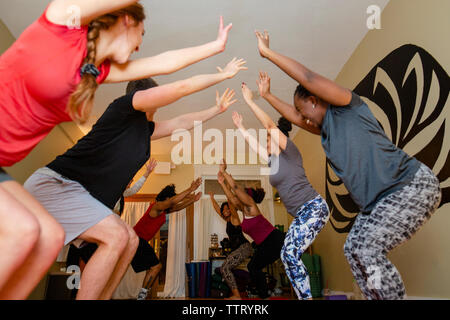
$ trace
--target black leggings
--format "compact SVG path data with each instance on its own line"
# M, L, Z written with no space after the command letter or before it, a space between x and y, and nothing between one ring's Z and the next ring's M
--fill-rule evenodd
M268 290L266 280L263 272L263 268L280 258L280 253L284 243L285 234L277 229L274 229L261 244L257 245L255 251L251 260L247 266L249 272L252 280L256 285L257 290L259 297L263 299L269 297Z

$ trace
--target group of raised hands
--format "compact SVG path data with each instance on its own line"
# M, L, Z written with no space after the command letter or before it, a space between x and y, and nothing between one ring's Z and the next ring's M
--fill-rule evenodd
M234 99L235 95L235 90L227 88L225 92L220 97L219 92L216 92L216 105L219 109L220 114L227 111L229 107L238 100ZM224 69L217 67L219 72L227 74L227 78L232 78L241 70L245 70L249 69L243 66L247 62L243 59L234 58ZM258 43L258 49L260 54L263 58L267 57L270 51L269 42L269 35L267 31L262 32L255 31ZM260 72L259 76L259 80L256 81L258 89L259 95L264 98L266 96L270 93L270 78L266 72ZM253 94L250 88L243 82L241 87L244 100L249 104L253 99ZM239 113L233 112L232 118L235 126L239 128L242 124L243 118Z

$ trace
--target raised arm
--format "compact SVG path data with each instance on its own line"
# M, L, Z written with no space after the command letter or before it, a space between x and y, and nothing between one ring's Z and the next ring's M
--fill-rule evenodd
M235 58L223 69L219 68L219 73L198 75L188 79L178 81L168 84L154 87L149 89L136 92L133 98L133 107L137 110L145 112L150 111L154 111L158 108L168 105L184 97L205 89L214 85L227 79L233 78L239 71L248 69L244 65L246 62L242 59Z
M229 203L228 205L231 213L231 220L232 224L236 226L241 224L241 221L239 216L237 212L235 207L233 205Z
M237 112L233 112L232 117L232 119L235 125L239 130L248 144L255 152L259 154L264 161L268 162L268 153L266 148L262 146L254 136L250 134L249 133L243 125L243 120L242 116L238 113Z
M196 195L191 194L187 196L180 202L174 206L170 208L168 212L167 213L177 212L182 210L186 208L200 199L202 195L202 192L198 192Z
M237 101L232 99L235 95L234 90L227 89L221 97L217 91L216 93L216 105L208 109L202 111L185 114L169 120L155 122L155 129L151 139L156 140L171 135L175 130L180 129L191 130L194 126L194 121L199 121L203 122L207 121L216 116L226 111L229 107L231 105Z
M297 61L272 50L269 46L269 36L267 31L262 32L255 31L258 42L258 48L262 57L266 58L276 65L292 78L305 87L307 90L321 99L335 106L345 106L349 104L352 98L351 91L338 85L334 82L310 70Z
M249 207L255 207L257 208L256 204L249 194L248 196L246 191L235 182L233 178L230 174L226 172L227 165L225 159L222 159L222 163L220 166L220 172L224 177L225 180L229 185L231 189L236 195L239 200L244 206Z
M110 72L105 82L118 82L135 80L160 75L170 74L205 59L215 55L224 51L228 38L228 34L233 24L224 27L223 18L220 16L219 30L217 39L208 43L198 46L176 50L168 51L155 56L129 61L124 64L112 64Z
M138 2L138 0L98 0L94 1L90 0L55 0L50 3L46 15L47 19L53 23L61 25L66 25L68 20L71 18L74 13L71 9L76 6L78 11L81 15L80 20L81 25L88 25L93 20L103 15L120 9L128 6L134 3Z
M182 192L168 199L163 201L159 201L153 206L152 211L150 214L152 216L157 215L161 212L166 210L174 206L180 202L187 196L193 192L200 186L202 182L202 178L198 178L192 182L191 186Z
M248 207L252 207L256 205L253 199L247 193L244 189L237 184L235 182L231 175L225 171L223 172L222 172L226 181L234 192L242 204Z
M219 171L217 176L218 178L218 182L221 186L226 196L229 203L230 204L231 204L236 208L242 211L243 209L243 205L242 203L235 194L234 194L226 183L225 180L223 173Z
M321 131L318 127L308 123L303 117L299 111L294 106L283 101L276 96L271 93L270 88L270 78L266 72L260 72L260 78L257 82L259 93L261 97L262 97L273 107L285 118L296 125L314 134L320 135Z
M209 192L210 199L214 209L215 210L217 214L219 214L220 217L223 218L220 211L220 207L216 200L214 198L214 194L211 192Z
M157 165L157 161L156 160L152 158L149 162L146 163L146 171L142 177L131 187L125 190L123 194L124 197L128 197L132 196L137 193L138 193L145 183L147 179L156 166Z
M274 122L253 100L253 95L251 91L244 82L242 85L242 91L244 99L250 108L261 123L268 132L272 138L277 138L276 144L283 150L286 148L287 142L287 137L279 130L277 126Z

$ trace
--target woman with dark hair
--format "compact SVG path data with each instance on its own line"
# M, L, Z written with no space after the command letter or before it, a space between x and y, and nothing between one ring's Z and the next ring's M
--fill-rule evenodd
M147 271L141 288L137 298L139 300L145 300L147 296L148 292L161 268L161 265L153 249L149 244L149 242L166 222L166 214L178 212L186 208L200 199L203 193L199 192L195 193L196 189L201 185L202 179L200 177L191 183L190 187L178 194L175 191L175 184L167 185L157 196L154 203L152 203L144 214L134 227L134 229L139 238L139 245L135 255L131 263L132 267L136 273Z
M247 234L254 240L255 248L252 258L247 267L252 280L256 285L258 294L260 298L264 299L270 296L269 295L265 276L262 270L267 266L280 258L280 253L283 243L285 234L274 227L262 214L257 205L263 201L265 192L262 188L243 188L236 183L231 175L226 172L227 166L224 159L218 174L218 181L225 193L229 202L237 209L243 213L243 220L241 224L242 231Z
M267 33L256 32L260 54L275 64L299 83L294 96L294 107L282 101L269 93L264 97L286 118L307 131L321 135L323 148L330 164L336 174L343 182L361 212L357 217L344 245L344 251L354 276L364 295L369 299L404 299L406 294L404 284L398 271L388 259L386 254L408 240L424 225L439 206L441 195L439 181L429 168L393 144L387 137L365 102L351 90L344 88L308 69L297 61L282 55L269 48L269 37Z
M206 121L226 111L233 102L234 91L227 89L222 96L216 95L216 105L208 109L183 115L164 121L153 121L155 110L174 98L201 89L214 82L226 79L223 75L212 74L200 76L160 86L148 88L141 86L142 91L134 91L117 99L111 104L86 136L79 140L77 144L43 168L37 170L25 183L25 187L63 227L66 235L64 243L79 242L96 243L99 247L85 268L81 278L82 285L77 295L77 299L109 299L123 276L138 246L138 238L133 229L121 220L112 210L124 191L129 182L149 159L151 154L151 141L169 136L177 129L192 129L196 121ZM235 61L229 64L222 72L236 74L240 69L239 62ZM138 94L149 97L147 101L133 99ZM148 112L137 110L135 106L136 101L142 108ZM180 86L187 86L181 93L176 90Z
M261 152L263 157L269 156L270 176L270 184L277 189L281 199L288 213L294 217L287 233L281 253L281 259L285 267L288 276L299 299L312 299L308 272L301 259L302 255L313 242L329 219L329 211L326 202L313 188L307 178L303 166L302 156L298 149L289 137L289 132L292 128L291 122L284 118L280 118L277 126L267 114L258 106L254 102L251 90L243 83L242 88L243 95L246 102L268 132L267 151L260 146L254 145L254 141L250 141L250 135L242 124L242 117L236 113L232 114L234 123L252 147ZM270 84L267 80L267 74L261 72L258 84L260 95L264 97L265 91L270 89Z
M226 221L226 232L230 241L231 248L231 252L225 260L220 269L223 278L231 290L232 294L229 298L231 300L239 300L241 298L235 278L232 271L234 269L253 254L253 249L250 243L244 236L242 232L241 221L237 212L233 205L228 202L223 202L220 207L214 198L214 194L210 192L210 198L214 208L221 218Z
M44 275L55 259L63 244L64 232L61 227L36 200L31 197L21 185L11 179L1 167L9 167L26 157L37 144L48 135L55 126L63 122L75 120L83 123L90 115L97 86L105 81L109 83L129 81L158 75L169 74L209 57L224 51L231 25L224 27L221 17L217 39L203 45L164 53L151 57L129 61L130 54L139 50L144 32L145 8L136 0L52 0L40 18L27 28L9 49L0 56L0 187L0 232L3 236L0 242L0 299L25 299Z

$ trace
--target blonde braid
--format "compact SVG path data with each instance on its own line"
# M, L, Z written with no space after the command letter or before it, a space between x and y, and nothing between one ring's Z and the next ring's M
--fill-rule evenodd
M144 9L141 4L137 3L127 7L100 17L90 23L87 36L87 54L82 64L95 64L96 58L96 47L97 41L100 35L100 31L108 29L116 23L120 16L129 15L137 24L145 19ZM84 123L88 118L93 107L95 93L98 87L98 84L94 75L88 73L84 73L79 84L70 97L68 104L68 112L72 119L81 123Z

